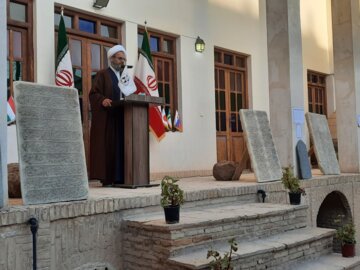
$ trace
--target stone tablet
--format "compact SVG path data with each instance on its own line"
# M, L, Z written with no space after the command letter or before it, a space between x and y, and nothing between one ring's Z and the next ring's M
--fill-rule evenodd
M241 109L240 112L241 121L245 137L247 147L255 174L258 182L264 182L280 180L282 177L282 171L280 163L273 140L269 123L266 112L262 111L247 110Z
M299 178L302 179L308 179L312 178L311 167L308 155L308 152L305 143L301 140L300 139L297 143L296 148L296 154L298 165Z
M333 143L328 126L327 118L323 115L312 113L306 113L306 119L309 130L310 136L314 146L314 150L317 160L319 167L323 174L328 175L336 175L340 174L340 170Z
M86 199L88 195L88 182L83 140L77 89L43 85L25 82L14 82L14 88L17 124L17 133L21 190L24 204L40 204L45 203Z

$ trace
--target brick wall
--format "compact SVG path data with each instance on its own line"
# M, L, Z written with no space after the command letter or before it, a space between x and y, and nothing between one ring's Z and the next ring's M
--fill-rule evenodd
M30 229L27 223L30 217L38 218L40 227L38 233L38 270L92 270L96 268L100 270L121 270L123 261L123 249L127 243L123 240L122 223L124 216L129 215L146 213L147 211L160 210L159 201L159 195L144 195L136 197L91 199L84 201L33 206L14 206L0 210L0 270L23 270L32 269L32 242ZM307 191L307 196L302 198L302 203L309 205L308 212L308 225L316 226L317 216L323 202L331 192L338 191L345 197L349 204L349 208L356 226L357 231L360 232L360 175L353 175L347 174L339 176L326 176L301 182ZM280 203L288 203L287 193L279 182L254 185L255 184L233 187L227 183L223 186L208 187L203 191L186 191L186 198L187 202L184 207L190 207L242 200L245 202L257 200L256 190L260 188L268 192L267 202ZM360 243L359 233L356 242Z

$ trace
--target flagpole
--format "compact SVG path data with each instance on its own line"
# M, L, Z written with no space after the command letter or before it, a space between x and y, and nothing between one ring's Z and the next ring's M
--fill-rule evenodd
M64 16L64 8L65 7L61 6L61 16Z

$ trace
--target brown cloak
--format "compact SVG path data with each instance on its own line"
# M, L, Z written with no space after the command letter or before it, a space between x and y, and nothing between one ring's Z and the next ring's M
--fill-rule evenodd
M118 100L118 95L117 91L120 91L117 85L117 80L116 76L110 68L98 71L92 88L90 91L89 96L91 107L92 115L90 137L90 179L96 179L101 180L103 184L112 184L115 182L119 183L123 182L123 134L121 134L121 129L123 133L123 108L118 106L114 106L106 108L102 106L102 101L106 98L113 100Z

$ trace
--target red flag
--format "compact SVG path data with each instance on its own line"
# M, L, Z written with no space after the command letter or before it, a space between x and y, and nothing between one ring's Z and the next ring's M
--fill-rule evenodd
M158 87L151 56L147 30L145 31L137 65L136 66L134 82L135 82L137 89L136 93L144 93L148 95L159 97ZM165 129L162 121L161 110L160 106L155 107L149 107L149 121L150 129L159 141L165 136Z

